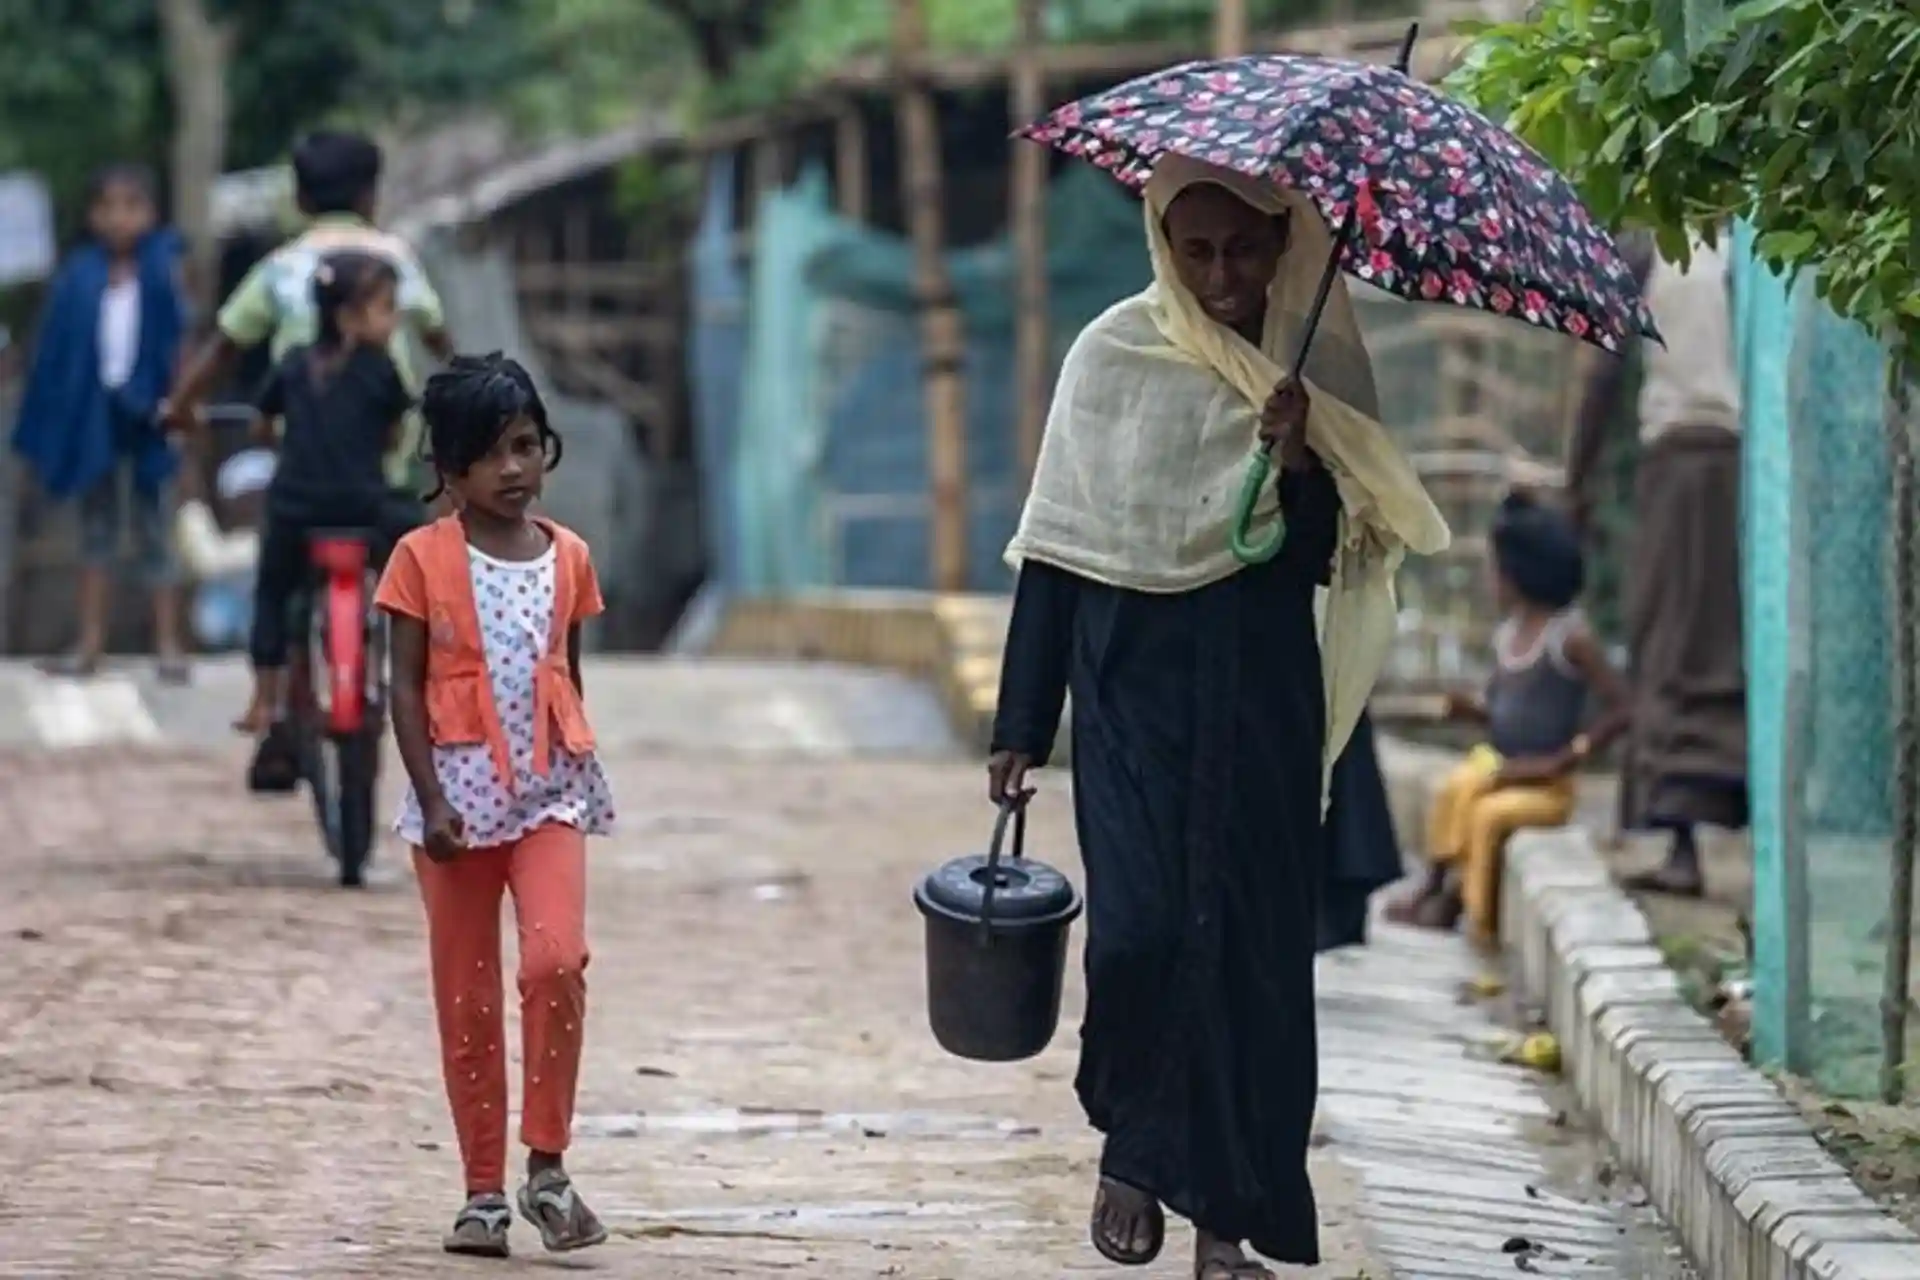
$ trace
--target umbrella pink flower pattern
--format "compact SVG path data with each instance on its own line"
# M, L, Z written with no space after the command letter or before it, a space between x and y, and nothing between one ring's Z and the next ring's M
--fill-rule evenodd
M1138 191L1162 154L1172 153L1289 186L1311 200L1330 228L1343 229L1342 266L1348 273L1401 297L1487 310L1618 352L1636 335L1658 338L1632 270L1567 182L1532 149L1481 115L1388 67L1304 56L1274 55L1189 64L1146 76L1059 108L1020 134L1089 161Z

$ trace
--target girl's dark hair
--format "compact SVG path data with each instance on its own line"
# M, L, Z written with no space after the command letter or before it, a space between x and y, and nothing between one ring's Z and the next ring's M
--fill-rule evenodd
M464 475L493 449L510 424L524 416L533 422L539 432L549 472L559 465L563 451L561 440L550 424L545 404L525 367L498 351L482 357L455 357L448 368L427 380L421 409L426 423L425 455L442 480L424 499L431 502L445 490L445 477Z
M1577 531L1565 513L1522 489L1509 493L1496 512L1490 537L1496 567L1521 598L1532 604L1552 610L1566 609L1577 600L1585 586L1584 556Z
M137 162L114 162L95 170L90 177L85 190L86 203L89 209L100 201L110 188L123 185L133 188L150 203L158 204L158 184L153 168Z
M325 256L314 270L312 293L318 320L316 345L323 350L337 349L342 342L338 316L344 308L363 302L381 285L398 286L398 273L393 263L382 255L347 249Z

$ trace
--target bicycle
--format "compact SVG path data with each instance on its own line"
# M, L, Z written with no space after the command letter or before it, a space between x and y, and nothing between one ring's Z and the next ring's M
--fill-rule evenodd
M378 582L372 549L379 532L365 527L311 530L307 539L309 578L288 602L288 635L296 638L289 651L285 698L248 771L248 790L267 794L291 792L306 783L328 853L336 863L341 886L361 887L375 838L381 740L387 703L387 620L372 604ZM258 415L249 405L205 406L197 416L206 429L258 429Z
M377 581L371 550L376 531L364 529L315 530L309 537L310 579L289 605L290 634L300 638L289 652L286 702L275 730L308 790L342 887L361 887L375 838L381 739L387 706L387 623L373 603Z

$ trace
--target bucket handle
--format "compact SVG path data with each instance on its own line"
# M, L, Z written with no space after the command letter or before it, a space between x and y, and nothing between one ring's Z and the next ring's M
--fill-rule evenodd
M980 942L982 946L990 945L992 938L992 911L1001 856L1010 820L1013 831L1012 847L1008 857L1015 862L1023 859L1026 834L1026 798L1022 796L1001 801L988 851L981 909Z

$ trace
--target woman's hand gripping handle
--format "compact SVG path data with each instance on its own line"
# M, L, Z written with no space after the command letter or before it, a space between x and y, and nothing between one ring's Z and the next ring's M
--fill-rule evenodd
M1032 766L1032 759L1023 753L1001 750L993 753L988 760L989 798L995 805L1022 804L1034 794L1034 790L1025 785L1027 775Z
M1299 380L1288 379L1277 386L1261 409L1259 437L1284 470L1297 470L1307 464L1306 423L1311 403L1305 384Z

